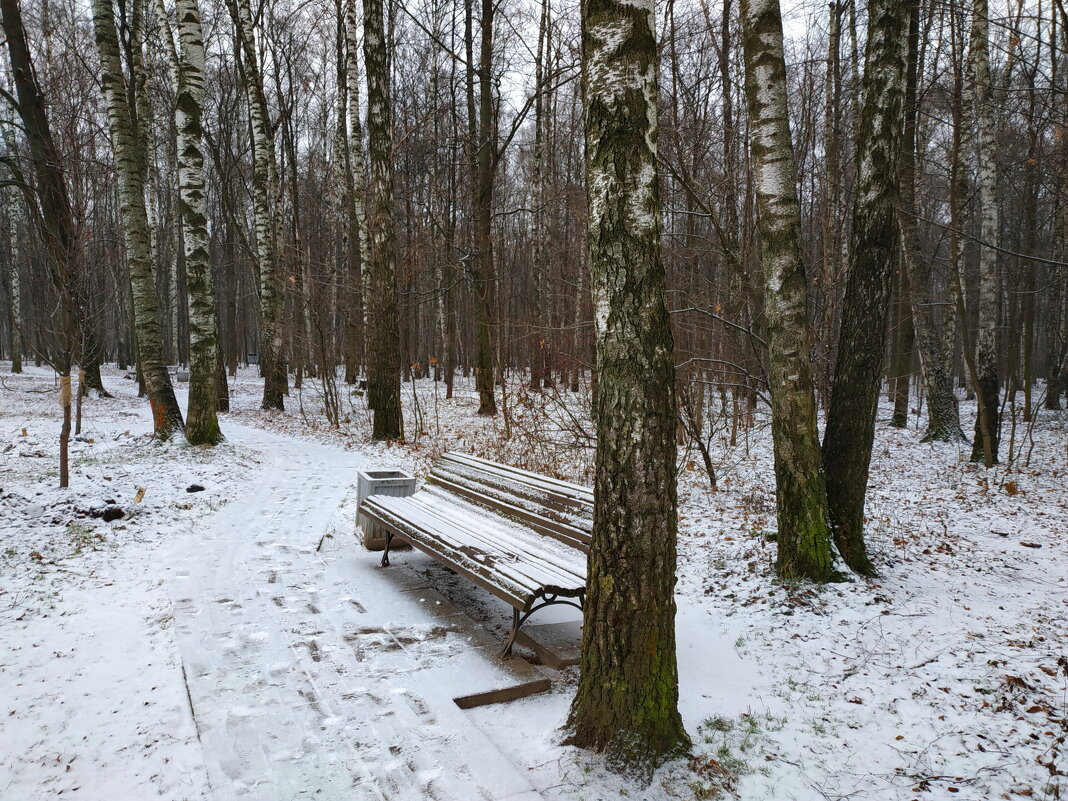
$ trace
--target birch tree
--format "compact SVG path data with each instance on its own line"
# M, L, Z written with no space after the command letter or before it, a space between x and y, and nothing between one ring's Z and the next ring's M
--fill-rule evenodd
M910 18L904 110L905 118L900 163L900 224L904 269L911 280L911 306L927 401L928 423L922 441L960 442L965 438L960 425L958 404L953 391L952 361L955 345L955 309L947 303L942 316L942 329L950 335L940 335L934 312L935 303L931 260L925 257L920 241L916 195L916 164L919 145L917 85L922 68L920 61L920 0L910 0Z
M392 112L390 92L390 63L383 0L363 0L364 16L364 54L368 93L367 121L369 168L367 223L369 254L367 266L369 277L368 303L370 352L368 379L369 402L373 411L373 439L399 439L404 435L400 398L400 364L394 243Z
M750 147L754 170L760 250L765 283L773 437L775 460L778 543L777 572L782 578L827 581L838 576L837 558L832 546L817 426L815 398L808 352L807 309L807 285L800 247L801 210L796 187L796 168L788 118L787 81L779 0L743 0L741 8L746 76L745 84L750 118Z
M546 191L545 193L547 108L549 102L546 75L546 53L550 48L549 39L550 10L548 0L542 0L537 47L535 58L535 114L531 180L533 253L531 268L532 290L530 300L530 313L531 327L528 334L529 340L530 379L529 388L533 391L540 391L547 378L546 374L542 287L547 269Z
M976 462L982 460L988 467L998 462L999 424L999 384L996 333L998 322L998 274L997 251L999 235L996 164L996 147L989 61L989 12L987 0L974 0L970 36L969 77L977 139L980 216L978 325L975 341L976 400L980 407L977 415L971 460Z
M364 136L360 104L359 47L357 33L357 13L355 0L344 0L344 77L346 93L348 122L348 169L349 195L347 244L348 250L347 300L346 365L346 382L354 383L365 358L365 309L363 293L363 262L368 251L365 216L365 179Z
M891 282L900 251L900 233L897 223L899 169L909 23L909 6L896 0L872 0L870 4L857 148L859 154L850 251L850 265L844 299L840 339L823 448L830 517L836 545L848 566L860 574L873 573L863 538L863 515L886 341Z
M679 714L674 599L677 530L675 373L672 336L666 307L657 170L657 56L653 0L583 0L582 27L589 255L597 354L594 411L597 433L594 514L578 688L569 716L570 744L608 753L610 765L627 770L646 770L685 748L689 742Z
M175 0L178 38L175 115L178 143L179 207L181 219L189 301L190 359L189 395L185 435L190 444L215 445L223 439L217 418L216 375L218 364L218 344L212 268L209 255L202 124L205 55L198 0ZM172 42L169 29L163 33Z
M249 0L225 0L235 31L238 49L237 57L242 73L247 102L253 154L252 186L256 257L259 269L260 287L260 329L259 336L264 383L261 406L265 409L283 410L288 381L283 346L282 314L284 290L281 265L278 254L278 226L274 201L278 194L274 131L271 125Z
M129 101L135 93L128 90L140 80L136 61L130 64L131 73L128 77L124 71L112 0L93 0L92 7L94 32L101 65L101 79L113 149L127 256L131 280L138 351L138 365L142 374L153 415L155 435L163 440L183 430L183 420L164 361L159 311L157 300L149 227L145 204L143 151L139 143L140 129L148 121L138 118L136 106ZM132 47L141 46L135 37Z

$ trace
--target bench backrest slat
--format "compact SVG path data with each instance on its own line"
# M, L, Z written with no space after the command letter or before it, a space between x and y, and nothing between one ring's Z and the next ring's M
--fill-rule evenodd
M593 506L593 493L590 488L528 471L461 452L449 452L442 456L441 461L462 464L491 473L506 474L514 480L534 486L540 486L553 489L562 495Z
M586 488L553 479L546 480L531 473L463 454L446 454L435 465L427 481L470 501L583 551L588 551L592 526L592 493Z

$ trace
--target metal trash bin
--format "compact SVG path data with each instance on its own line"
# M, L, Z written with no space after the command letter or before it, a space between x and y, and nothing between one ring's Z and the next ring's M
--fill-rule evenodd
M414 494L416 490L416 477L402 470L373 470L358 472L358 499L357 524L363 531L362 539L364 546L369 550L376 551L385 549L386 531L382 526L369 520L359 512L359 507L368 496L380 494L395 497L402 497Z

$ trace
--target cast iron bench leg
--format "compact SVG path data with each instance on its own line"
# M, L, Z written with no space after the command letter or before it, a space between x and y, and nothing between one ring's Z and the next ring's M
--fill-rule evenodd
M553 605L569 605L583 612L585 593L578 595L577 601L570 598L561 599L558 595L554 594L545 597L540 604L533 606L521 614L518 608L513 608L513 614L511 631L499 656L503 659L509 657L513 647L519 630L523 623L535 612L545 607Z
M381 562L381 567L386 567L390 566L389 557L388 559L389 550L393 534L387 531L386 536L386 542Z
M507 658L511 653L522 620L526 618L521 618L519 610L513 607L513 617L511 630L499 658Z

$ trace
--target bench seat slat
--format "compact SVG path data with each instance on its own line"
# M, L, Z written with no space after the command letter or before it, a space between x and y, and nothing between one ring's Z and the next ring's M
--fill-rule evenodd
M459 551L469 547L475 548L477 555L494 562L499 568L519 582L525 575L534 586L540 583L565 586L585 581L585 559L581 553L514 526L471 505L438 496L430 489L420 494L404 498L381 498L380 503L408 521L413 522L446 547Z
M573 558L545 546L556 544L550 540L539 543L520 529L503 531L502 523L472 509L460 510L453 504L435 503L427 491L405 498L372 496L364 502L364 512L440 561L454 565L472 578L480 577L490 591L517 606L528 607L532 601L548 592L574 597L585 590L585 565L580 552L573 549ZM483 531L473 526L484 526Z
M454 499L430 488L424 494L423 502L427 511L437 517L441 525L458 527L464 539L477 541L479 547L509 560L508 566L539 582L545 581L570 583L577 580L584 583L586 570L586 556L574 548L559 545L554 541L539 535L532 536L525 528L501 520L499 516L487 514L479 507L472 504L457 503ZM466 515L457 520L457 509L463 509Z
M439 546L433 539L425 537L402 518L397 517L387 509L365 501L364 512L367 517L391 530L398 537L441 563L451 567L462 573L473 582L497 597L517 608L526 608L529 603L530 591L504 581L496 574L485 566L457 556L455 552Z

